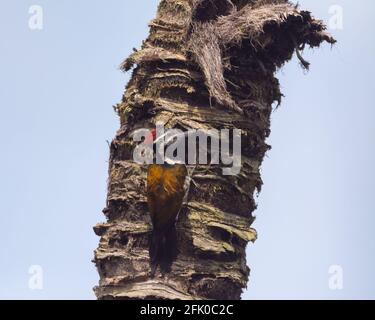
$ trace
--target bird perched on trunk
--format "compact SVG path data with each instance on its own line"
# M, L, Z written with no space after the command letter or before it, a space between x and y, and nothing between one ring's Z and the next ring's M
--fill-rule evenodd
M147 198L149 210L153 227L151 241L149 250L151 269L151 276L154 276L158 265L167 271L173 260L177 256L175 224L179 213L181 209L186 192L186 180L188 173L185 164L173 163L169 161L162 164L153 164L149 165L147 176ZM154 128L144 142L147 144L154 144L156 136L156 131Z

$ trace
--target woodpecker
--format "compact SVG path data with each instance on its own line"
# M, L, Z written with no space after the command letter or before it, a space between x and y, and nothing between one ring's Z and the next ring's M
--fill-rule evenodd
M154 277L158 264L162 268L168 268L175 257L177 253L176 244L176 235L175 224L183 203L187 188L187 182L188 171L185 164L173 163L169 160L162 164L152 164L148 166L147 181L147 201L153 227L149 251L151 270L151 276ZM154 144L156 137L156 130L152 129L151 134L146 137L145 144Z

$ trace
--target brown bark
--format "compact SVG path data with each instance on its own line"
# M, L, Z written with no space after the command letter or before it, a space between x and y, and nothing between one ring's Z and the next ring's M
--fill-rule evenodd
M273 102L280 103L281 97L278 80L274 77L277 69L305 45L319 46L322 41L335 42L325 31L322 22L313 19L309 12L301 11L289 2L280 0L161 0L157 16L150 24L150 34L140 50L133 53L121 66L126 70L136 66L117 111L121 120L121 127L111 145L109 171L107 207L103 211L107 219L106 223L99 224L93 229L101 237L99 246L95 253L95 262L100 275L100 283L95 289L98 299L240 299L242 291L247 285L249 273L245 252L247 242L256 240L256 231L250 227L253 221L252 213L256 208L254 193L260 191L262 184L259 170L266 151L270 148L265 142L270 132L270 117ZM150 278L148 250L151 226L146 197L146 166L137 165L131 160L134 147L130 134L137 128L154 127L157 122L163 122L167 128L194 129L242 129L242 170L237 176L222 176L221 165L197 166L187 201L182 208L177 225L179 254L170 273ZM299 54L302 64L307 65Z

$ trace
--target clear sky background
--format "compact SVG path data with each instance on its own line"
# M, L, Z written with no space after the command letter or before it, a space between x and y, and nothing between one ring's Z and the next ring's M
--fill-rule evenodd
M95 299L92 289L99 279L91 260L98 241L91 227L105 218L100 211L105 206L108 151L107 140L111 140L119 126L119 121L111 106L120 101L124 87L129 78L117 69L121 61L147 36L149 20L154 17L158 0L79 0L0 0L1 14L0 27L0 298L39 299ZM300 5L328 23L330 5L341 5L344 10L344 29L331 31L340 42L332 49L327 45L304 54L312 64L310 73L303 72L295 58L279 72L282 90L286 97L272 116L272 132L269 142L274 148L268 153L262 169L265 186L258 199L259 206L255 226L259 233L259 241L248 246L248 263L252 270L249 286L244 299L272 298L296 299L375 298L375 242L373 232L375 221L374 191L375 187L375 149L374 68L375 45L373 41L375 2L371 0L299 0ZM44 30L30 30L28 26L30 5L41 5L44 10ZM43 290L31 290L28 285L30 276L28 272L31 265L40 265L43 269ZM343 290L329 290L330 265L339 265L343 270Z

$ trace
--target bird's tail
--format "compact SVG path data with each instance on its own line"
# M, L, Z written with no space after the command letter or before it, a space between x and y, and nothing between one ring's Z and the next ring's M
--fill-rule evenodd
M174 225L164 230L160 230L154 229L152 233L151 241L149 249L151 272L152 278L155 274L159 264L163 272L169 272L173 261L176 257L178 253L177 247L177 243L176 232Z
M162 232L159 230L155 230L155 228L152 232L151 240L149 248L149 252L151 271L151 276L154 277L158 264L160 261L160 257L162 249L162 245L164 237Z

